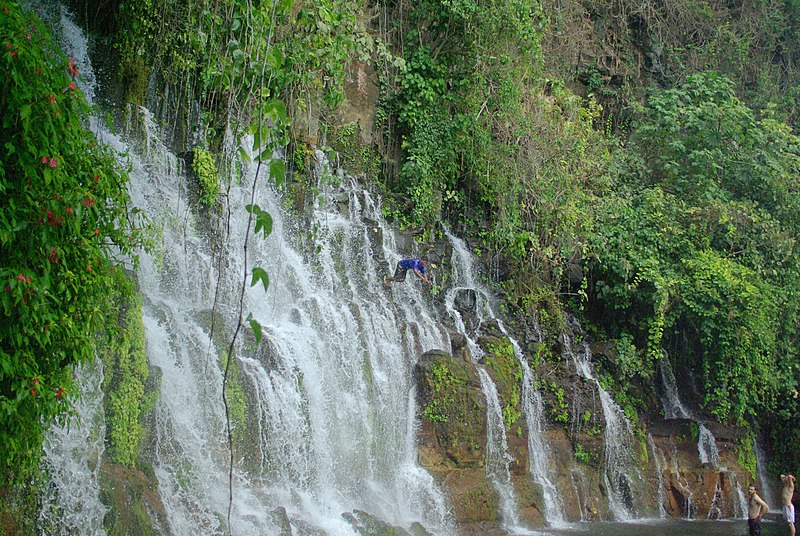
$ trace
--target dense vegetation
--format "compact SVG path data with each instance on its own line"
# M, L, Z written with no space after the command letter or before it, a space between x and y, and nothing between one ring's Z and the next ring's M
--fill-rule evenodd
M559 4L428 1L401 5L407 70L400 73L390 107L397 116L404 163L392 190L410 199L409 223L431 227L443 211L451 222L477 235L488 259L508 267L499 279L524 309L545 319L545 327L558 331L560 314L548 315L556 298L577 314L599 336L616 340L620 355L605 375L625 402L644 410L636 385L649 385L664 354L696 376L703 407L725 423L759 422L774 434L774 447L797 467L796 452L778 439L782 433L797 438L791 427L800 376L794 334L797 327L797 194L800 148L793 127L798 79L794 44L798 34L795 2L727 3L724 9L705 2L684 2L666 6L624 0L611 3L588 2ZM597 33L571 44L576 25L593 19Z
M35 474L45 427L53 420L62 421L69 412L71 398L77 395L73 376L76 366L93 361L98 338L113 337L117 328L116 315L109 316L112 297L119 296L119 265L132 260L143 239L136 211L129 206L125 173L111 152L98 143L87 127L88 106L76 86L77 68L71 59L66 59L34 16L22 12L14 2L0 4L0 24L3 52L0 62L0 109L3 125L0 135L0 192L4 198L0 219L0 279L3 289L0 293L0 446L0 473L5 481L20 482Z
M368 182L387 196L386 213L425 240L441 236L440 220L471 237L471 244L497 269L497 280L525 314L536 314L551 337L561 329L564 307L578 315L596 336L615 340L621 356L603 372L632 407L646 405L635 387L649 386L664 355L695 375L704 409L729 423L757 422L772 435L774 453L796 472L800 467L795 426L800 368L795 342L800 302L797 255L800 148L794 129L800 120L798 60L800 4L795 0L709 2L705 0L524 1L520 0L323 0L263 2L191 0L75 0L73 4L99 38L111 42L119 61L118 79L129 102L144 103L155 87L171 87L174 100L163 115L177 127L176 144L195 155L194 168L203 185L203 202L212 209L225 185L214 185L213 177L234 159L221 156L236 145L229 135L253 134L261 149L289 146L287 190L301 197L311 189L304 176L310 147L335 143L342 133L340 108L356 63L372 62L381 94L372 145L362 147ZM122 172L83 129L84 103L71 85L70 62L56 53L39 26L8 2L0 18L3 40L3 112L1 188L7 200L0 222L4 280L0 383L0 445L30 466L41 439L41 418L64 413L60 388L69 392L71 365L92 356L94 335L101 329L112 271L106 247L134 248ZM199 128L188 105L200 103ZM136 446L116 452L130 460Z

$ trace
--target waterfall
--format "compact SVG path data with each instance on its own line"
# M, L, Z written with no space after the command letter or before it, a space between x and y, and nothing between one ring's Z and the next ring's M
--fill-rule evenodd
M703 423L698 423L698 450L700 462L704 464L710 464L716 468L720 468L720 457L715 438L711 432Z
M683 404L680 398L677 387L676 382L668 356L665 351L662 359L661 359L659 367L663 391L661 399L664 412L665 419L692 419L691 413Z
M520 525L518 514L518 504L511 480L509 464L513 461L507 450L507 443L501 407L495 386L484 367L479 367L478 371L482 389L486 396L487 408L487 439L485 461L485 470L499 497L503 521L506 526L515 527Z
M773 492L774 487L769 478L767 469L766 456L760 443L756 437L754 437L754 452L756 457L758 477L763 500L769 505L771 510L779 509L780 503L776 501Z
M589 505L590 497L586 489L585 477L583 473L576 469L572 469L570 472L570 478L577 505L578 504L580 516L579 521L583 522L587 521L586 514Z
M714 493L707 516L708 519L722 519L723 493L721 482L721 478L718 477L716 481Z
M630 424L623 411L593 375L591 360L591 352L587 344L582 343L580 352L572 351L572 342L566 335L562 335L564 351L573 362L577 373L595 384L598 391L605 419L604 442L604 477L606 486L609 491L609 509L615 520L628 520L636 517L634 481L641 480L634 466L634 455L630 448L635 440Z
M702 423L698 422L698 452L701 463L708 464L720 470L720 474L726 475L730 481L731 488L736 493L732 500L733 518L743 518L747 516L747 502L742 489L734 472L727 469L721 462L719 451L713 433ZM708 515L709 519L716 519L720 517L721 513L721 502L724 492L719 481L715 490L715 496L710 507Z
M659 512L659 517L663 519L667 517L665 506L664 485L663 473L664 455L662 451L655 445L652 435L648 433L648 444L650 447L653 457L656 471L658 486L657 492Z
M42 506L38 524L43 533L65 535L79 533L83 534L104 535L103 520L108 510L100 501L99 475L102 455L105 449L105 432L101 385L103 380L102 362L98 360L91 364L79 367L76 371L77 383L81 396L74 401L74 409L79 418L72 419L68 424L51 426L45 436L43 464L49 483L41 496Z
M142 254L137 275L144 301L143 312L148 362L160 370L160 392L154 410L154 470L170 533L222 534L225 530L228 500L228 455L225 414L222 402L222 366L238 319L237 295L246 283L245 308L262 327L264 339L259 346L248 334L241 335L233 357L251 414L245 422L248 448L235 454L231 532L238 534L266 534L280 530L272 513L282 509L299 532L319 530L342 535L358 533L341 515L358 508L394 525L407 526L416 521L439 534L450 534L454 528L446 500L429 474L416 464L416 413L412 371L417 355L431 348L449 348L448 337L435 320L437 313L413 283L382 289L380 263L397 257L394 235L382 218L379 202L355 186L355 180L344 174L320 190L328 195L312 214L313 236L299 228L285 212L281 198L260 176L255 202L274 217L272 236L248 238L248 266L243 263L247 213L256 165L243 165L243 178L233 178L224 214L200 210L190 202L191 192L180 160L166 148L154 119L146 109L138 110L145 138L140 146L111 133L98 120L92 123L99 137L117 151L131 168L130 194L159 229L159 242L152 254ZM104 507L94 498L80 499L83 506L56 506L83 515L96 504L90 520L75 521L82 527L101 527ZM102 451L86 449L87 439L75 438L85 446L72 452L63 440L54 441L51 450L66 458L99 457ZM269 292L242 279L256 265L270 274ZM97 496L96 461L85 464L91 482L79 484L84 495ZM53 474L54 486L80 482L73 474ZM99 390L100 378L88 376L85 391ZM384 238L382 248L375 245L373 231L380 230ZM91 411L78 407L84 423L93 420ZM88 80L92 67L84 66L81 74ZM339 210L342 197L348 209ZM316 254L306 256L309 246Z
M710 464L713 468L718 468L731 480L731 488L735 490L736 496L732 502L733 512L734 517L738 518L747 517L746 500L742 489L734 473L721 465L720 454L713 433L686 408L680 399L675 378L666 351L659 367L662 383L662 403L666 419L691 419L698 425L698 440L697 445L699 461L703 464ZM707 517L713 519L719 518L722 512L721 503L724 492L719 480L716 485L715 492ZM687 505L687 513L691 506Z
M694 510L695 508L692 501L693 495L687 479L683 477L681 482L681 474L677 465L678 455L677 447L674 442L672 437L670 437L671 455L671 467L672 471L675 476L675 480L679 485L685 499L684 507L685 515L685 519L690 520L694 518Z
M489 292L478 284L474 274L472 258L463 240L453 235L445 228L446 235L453 249L453 287L446 296L446 306L449 314L455 320L457 328L466 336L474 357L483 353L465 330L463 320L454 305L458 291L474 292L477 297L487 298L475 304L480 323L487 316L497 321L499 329L511 342L517 360L523 373L521 395L522 410L526 418L530 472L534 481L541 486L544 504L543 514L548 524L556 527L564 525L564 519L562 502L557 488L550 479L551 454L549 446L544 438L544 409L541 395L534 387L534 378L529 364L516 340L509 334L504 325L494 313L488 300ZM541 339L541 333L537 323L534 328Z
M555 527L564 526L563 507L558 489L548 476L550 470L548 466L551 458L549 446L543 437L544 409L541 394L533 389L527 377L524 377L523 393L524 409L528 422L528 440L530 471L533 478L542 488L544 504L544 517L550 525ZM530 370L528 366L524 371L524 376L530 375Z
M446 503L430 476L415 465L412 373L415 357L426 349L448 347L447 338L433 320L434 312L414 285L396 285L384 292L370 232L378 225L391 248L391 231L380 216L380 206L368 193L358 190L352 177L341 175L338 187L328 187L330 197L316 207L310 227L317 230L313 236L297 236L277 194L265 185L258 190L256 203L273 215L273 234L268 240L250 238L252 265L244 266L241 253L245 240L248 188L255 178L253 166L242 186L230 189L230 234L223 248L224 262L217 262L199 221L185 207L185 194L175 190L175 179L135 176L135 200L156 216L163 215L163 251L143 259L139 283L146 297L145 318L150 362L162 369L162 393L156 408L158 448L156 473L174 531L182 534L198 529L218 531L227 491L220 366L213 339L200 313L212 309L218 270L222 266L220 297L225 332L233 332L235 309L226 303L241 284L241 274L259 265L272 275L268 294L259 286L246 288L246 308L262 326L264 340L260 347L245 341L236 349L242 374L252 393L255 427L247 431L256 464L234 467L234 525L241 534L260 533L271 522L266 513L277 506L284 507L292 524L302 521L338 534L352 533L340 514L358 508L396 525L407 525L414 521L446 532L450 525ZM186 224L168 218L168 214L187 214ZM321 176L331 173L320 153ZM341 210L335 197L347 200L347 211ZM301 250L304 245L316 252L307 259ZM162 269L155 261L158 255L164 258Z
M735 489L736 495L733 504L733 517L739 519L746 519L748 516L748 509L747 500L745 496L744 491L737 478L735 472L729 472L728 475L731 480L731 487Z

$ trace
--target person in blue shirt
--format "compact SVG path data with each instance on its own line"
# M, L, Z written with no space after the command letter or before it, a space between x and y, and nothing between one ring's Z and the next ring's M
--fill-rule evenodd
M401 282L405 281L408 270L413 270L413 272L417 277L432 286L432 283L427 276L427 269L429 265L429 261L427 256L423 256L418 259L405 259L398 262L395 272L393 277L384 277L384 286L388 287L390 282Z

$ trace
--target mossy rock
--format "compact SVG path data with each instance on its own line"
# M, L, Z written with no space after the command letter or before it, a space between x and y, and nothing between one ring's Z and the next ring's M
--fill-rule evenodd
M458 359L443 351L431 351L422 355L415 368L419 406L422 411L422 427L421 434L428 450L428 462L440 469L455 468L482 467L486 434L486 405L476 370L471 362Z
M453 498L453 512L459 523L490 522L500 521L499 506L499 499L496 492L490 483L485 479L477 480L466 475L456 488L458 491Z
M104 461L101 467L101 502L110 508L104 520L104 527L108 536L126 536L132 534L147 536L161 534L162 528L166 526L166 515L158 492L156 479L138 470L126 468L120 464Z
M355 510L351 513L347 512L342 514L342 517L347 520L356 531L363 536L410 536L408 532L401 528L393 526L386 522L366 512L359 510Z
M271 519L278 525L279 533L275 536L292 536L292 531L290 521L285 508L281 506L271 511L270 514Z
M413 536L433 536L425 527L418 522L414 522L409 528L408 532Z

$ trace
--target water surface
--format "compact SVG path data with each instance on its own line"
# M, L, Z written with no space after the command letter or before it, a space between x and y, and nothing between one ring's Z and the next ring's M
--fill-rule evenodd
M691 521L679 520L640 520L636 522L626 523L598 522L594 523L577 523L568 529L547 529L528 532L519 532L510 534L527 534L545 536L575 536L580 535L603 536L748 536L747 520L695 520ZM787 524L777 517L767 519L762 521L762 536L788 536L789 532Z

